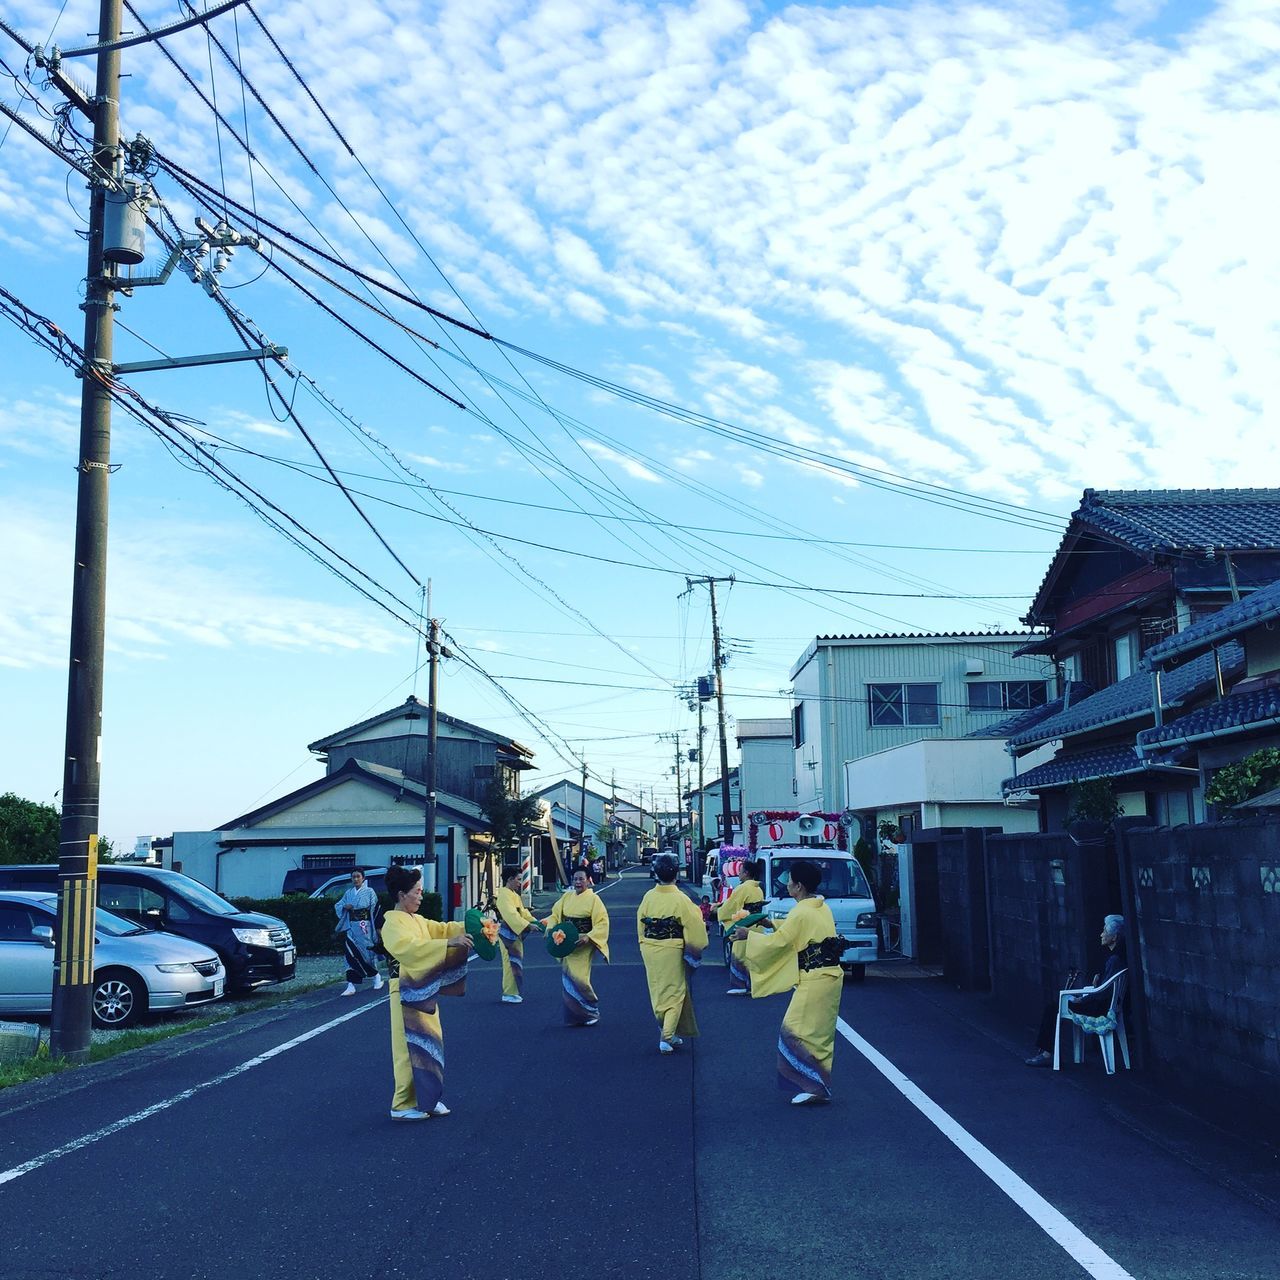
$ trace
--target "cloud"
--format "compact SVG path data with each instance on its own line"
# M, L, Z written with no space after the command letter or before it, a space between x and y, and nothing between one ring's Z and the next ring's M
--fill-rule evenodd
M663 479L638 461L590 439L582 439L578 443L588 452L597 457L614 464L632 478L652 484L659 485L664 483Z
M197 524L170 518L154 522L131 515L117 518L113 524L108 577L107 643L112 651L136 661L155 661L184 642L203 648L386 653L403 644L403 633L356 603L335 605L289 593L245 565L255 563L240 544L247 538L243 528ZM10 665L24 670L65 666L71 590L71 542L75 519L65 496L42 501L33 496L0 507L0 545L5 545L8 570L0 578L0 648Z

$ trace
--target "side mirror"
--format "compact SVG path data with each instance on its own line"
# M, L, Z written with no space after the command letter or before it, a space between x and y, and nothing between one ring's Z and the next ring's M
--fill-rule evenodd
M54 934L52 926L42 925L33 926L32 932L32 936L44 946L50 948L54 948Z

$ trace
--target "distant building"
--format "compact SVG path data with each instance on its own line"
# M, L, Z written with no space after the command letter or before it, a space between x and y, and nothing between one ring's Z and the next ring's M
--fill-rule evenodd
M738 718L736 734L740 755L741 801L739 807L743 814L764 809L790 809L795 802L794 754L792 744L792 722L784 718Z

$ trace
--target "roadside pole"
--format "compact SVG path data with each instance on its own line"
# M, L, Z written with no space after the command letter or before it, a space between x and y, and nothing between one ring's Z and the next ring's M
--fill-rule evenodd
M424 875L429 878L424 888L432 889L440 894L442 902L442 920L451 920L452 886L452 847L446 860L446 873L444 886L440 887L436 839L436 812L437 808L436 775L438 733L438 661L439 657L438 622L430 617L428 639L429 661L428 694L427 753L424 774L426 792L424 814Z
M720 760L722 783L723 844L731 844L733 839L731 797L725 717L723 671L724 659L720 636L715 589L717 579L711 577L708 581L709 586L713 636L715 683L718 713Z
M98 826L100 807L100 744L102 719L111 402L108 390L112 373L115 271L103 255L107 188L119 172L120 50L110 49L97 54L96 89L93 101L94 157L88 240L82 393L65 748L59 852L60 889L55 947L50 1049L52 1056L84 1061L90 1044ZM120 36L122 0L101 0L98 43L115 42Z

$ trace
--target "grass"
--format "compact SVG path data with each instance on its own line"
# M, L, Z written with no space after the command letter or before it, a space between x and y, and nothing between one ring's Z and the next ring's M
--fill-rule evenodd
M305 993L332 984L334 978L327 976L299 984L286 993L264 993L246 1001L183 1021L120 1032L107 1041L94 1042L89 1047L86 1063L105 1061L120 1054L229 1020L242 1014L285 1003ZM47 1043L41 1043L36 1055L27 1059L0 1063L0 1090L58 1073L86 1064L50 1056Z

